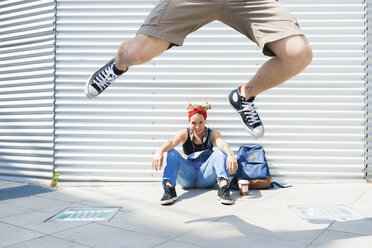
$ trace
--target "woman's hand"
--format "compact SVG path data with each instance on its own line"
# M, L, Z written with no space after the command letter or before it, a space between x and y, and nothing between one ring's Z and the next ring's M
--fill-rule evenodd
M154 156L152 163L152 168L156 170L156 171L161 170L163 162L163 153L159 153L157 152Z
M230 174L234 173L238 168L238 165L237 160L234 155L228 155L226 161L226 168L228 169L229 173Z
M175 147L182 142L182 143L186 142L188 136L187 129L183 129L179 131L178 131L174 137L174 138L165 142L157 151L153 158L152 164L152 168L158 171L159 170L161 170L163 162L163 152L167 152L171 150Z
M214 145L215 145L222 151L227 155L226 163L226 167L230 174L234 173L238 168L238 165L237 160L233 152L226 141L224 140L223 139L221 134L217 131L213 131L212 133L211 140Z

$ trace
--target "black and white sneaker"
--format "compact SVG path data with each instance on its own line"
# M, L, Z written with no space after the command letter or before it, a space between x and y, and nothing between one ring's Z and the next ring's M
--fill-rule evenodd
M113 58L105 65L93 74L90 77L86 83L85 92L85 93L87 97L92 98L97 96L101 93L124 72L114 68L115 62L115 58Z
M241 119L246 128L250 134L256 138L262 137L264 134L264 128L260 118L259 117L256 111L255 107L253 103L254 99L254 97L249 98L251 99L246 100L245 97L241 96L239 93L238 89L234 89L236 90L231 91L228 97L228 99L231 105L237 110L241 117Z
M160 201L161 201L161 205L167 205L172 203L178 199L175 189L175 188L168 185L166 185L162 188L164 188L164 192L163 196Z
M225 186L219 188L218 191L218 198L222 204L230 205L233 204L233 200L230 194L230 190L228 186L229 185L225 185Z

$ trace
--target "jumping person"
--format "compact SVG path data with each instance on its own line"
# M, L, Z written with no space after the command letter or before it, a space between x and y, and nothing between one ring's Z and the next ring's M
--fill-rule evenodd
M265 55L273 57L261 66L257 72L245 85L241 85L228 95L229 103L238 111L243 123L251 135L255 137L262 137L264 133L264 128L253 103L256 96L266 90L279 85L301 72L312 61L312 51L307 40L301 31L297 22L284 7L275 0L160 0L148 16L138 31L134 39L124 42L119 46L116 56L91 76L86 84L85 92L88 97L95 97L108 87L118 77L127 71L130 66L142 64L161 54L172 46L182 46L184 40L188 34L213 21L218 20L228 25L255 42Z
M218 198L222 204L233 204L229 189L228 176L236 171L238 167L236 158L229 146L218 131L210 129L206 127L207 110L212 107L207 103L202 106L188 104L187 107L190 127L179 131L175 134L174 138L165 142L156 153L152 162L152 167L157 170L161 170L163 163L163 153L167 152L166 164L163 174L162 183L164 190L164 194L161 200L161 204L165 205L173 203L177 198L175 187L177 181L183 188L207 188L213 186L217 181L219 185L218 194ZM183 151L184 155L173 149L182 142ZM214 146L218 148L213 151Z

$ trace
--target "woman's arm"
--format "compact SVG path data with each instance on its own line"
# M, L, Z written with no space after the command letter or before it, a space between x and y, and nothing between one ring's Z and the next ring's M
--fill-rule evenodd
M187 131L188 130L184 129L177 132L173 139L166 141L157 151L154 156L152 163L152 168L154 168L157 170L161 170L163 162L163 153L171 150L177 146L178 144L186 142L187 138Z
M238 168L238 166L236 158L233 152L226 141L223 139L221 134L217 131L213 131L211 134L211 140L212 144L216 146L221 150L227 155L226 164L226 168L228 169L230 174L234 173Z

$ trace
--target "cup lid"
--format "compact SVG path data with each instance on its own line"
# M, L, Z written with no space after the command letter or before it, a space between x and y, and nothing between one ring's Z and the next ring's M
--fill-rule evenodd
M237 182L240 184L249 184L249 182L250 181L241 179Z

